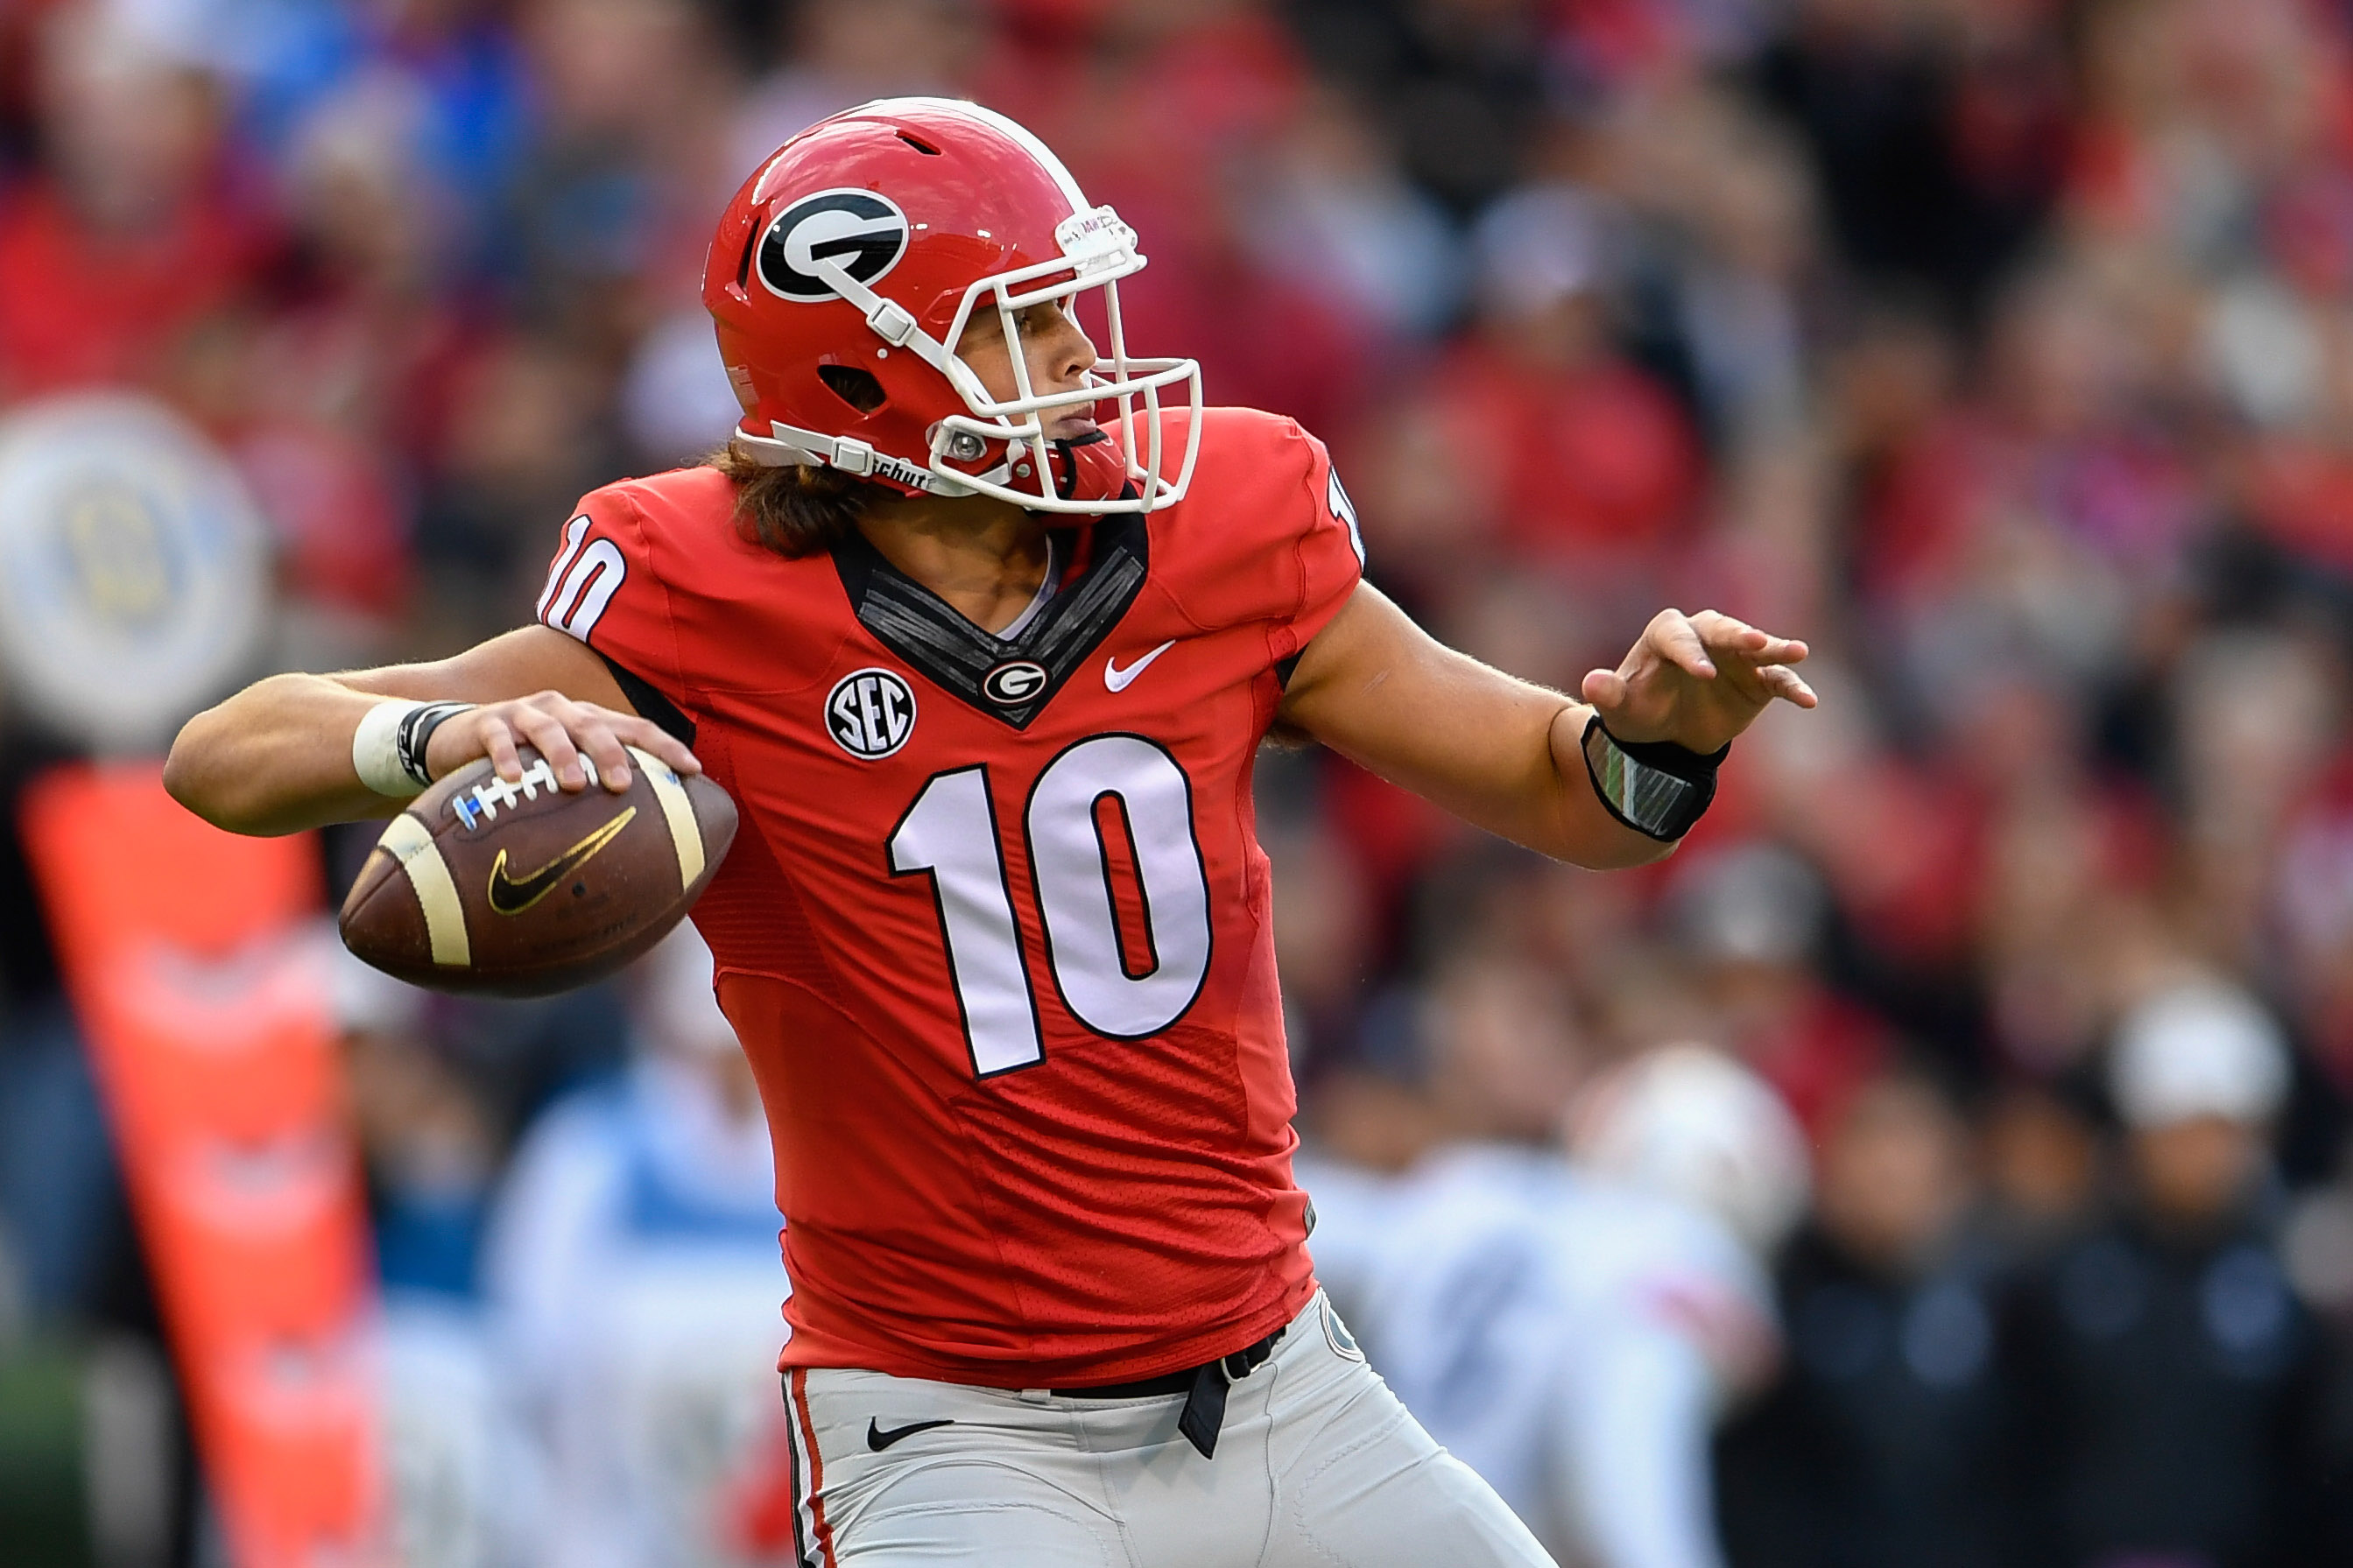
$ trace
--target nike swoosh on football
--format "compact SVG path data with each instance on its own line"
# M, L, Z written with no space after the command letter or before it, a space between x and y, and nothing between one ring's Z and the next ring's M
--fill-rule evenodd
M872 1451L881 1452L913 1434L955 1424L953 1417L917 1422L885 1431L880 1428L876 1419L870 1416L870 1427L867 1436L868 1445Z
M1175 645L1175 639L1170 639L1149 652L1124 670L1117 666L1115 656L1107 656L1104 675L1106 688L1113 693L1123 691L1145 668Z
M632 805L533 872L518 879L507 876L508 851L501 847L490 872L487 893L489 907L498 914L512 916L525 911L546 896L570 874L606 847L637 816L638 808Z

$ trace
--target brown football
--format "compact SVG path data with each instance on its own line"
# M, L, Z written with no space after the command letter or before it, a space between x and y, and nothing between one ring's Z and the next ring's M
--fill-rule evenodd
M630 785L618 795L598 786L566 794L535 750L522 749L523 779L512 784L499 779L486 758L438 780L388 824L343 905L339 928L348 950L373 966L411 983L444 991L509 996L543 995L585 984L611 973L653 946L686 914L727 852L737 826L737 810L724 791L700 775L680 775L657 758L631 747Z

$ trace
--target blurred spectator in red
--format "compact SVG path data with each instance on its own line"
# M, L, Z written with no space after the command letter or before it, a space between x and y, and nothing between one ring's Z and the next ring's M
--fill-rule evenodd
M1819 658L1813 668L1836 693L1819 727L1760 725L1752 733L1746 776L1762 825L1816 867L1839 912L1837 953L1847 982L1920 1040L1957 1061L1975 1056L1980 1044L1974 1012L1973 920L1983 857L1980 805L1968 781L1931 760L1908 756L1893 746L1871 695L1850 668Z
M414 482L437 416L433 406L466 351L466 312L450 293L461 234L453 193L433 178L418 150L428 104L392 73L365 73L318 100L295 132L280 175L295 259L267 318L212 338L183 392L231 446L279 531L301 638L337 663L393 655L393 619L407 608Z
M2074 215L2100 235L2168 252L2196 268L2224 272L2242 260L2262 227L2253 220L2270 184L2342 146L2342 48L2325 36L2327 11L2291 0L2170 0L2167 5L2100 6L2086 14L2080 41L2087 102L2067 184Z
M2023 1435L2041 1550L2034 1561L2095 1565L2155 1561L2230 1566L2314 1563L2306 1535L2316 1497L2310 1470L2316 1339L2277 1253L2278 1203L2266 1132L2284 1104L2290 1073L2285 1043L2269 1015L2244 991L2218 982L2189 979L2160 987L2124 1017L2110 1049L2109 1094L2128 1132L2126 1203L2118 1215L2035 1269L2021 1298L2020 1388L2031 1404Z
M2025 279L2011 290L1991 331L1982 397L1924 432L1890 474L1861 540L1860 584L1874 605L1874 630L1904 653L1915 706L1927 712L1943 684L1989 655L2029 658L2053 678L2091 683L2114 679L2127 653L2135 612L2177 584L2184 547L2204 518L2205 501L2169 433L2147 421L2144 398L2152 371L2148 331L2128 304L2083 273L2052 272Z
M1501 522L1504 542L1521 557L1546 566L1588 595L1613 577L1641 578L1644 567L1682 539L1704 479L1695 435L1668 390L1616 352L1609 299L1612 216L1591 195L1570 186L1545 185L1515 191L1483 215L1474 233L1477 330L1451 353L1431 377L1426 395L1446 413L1451 436L1467 448L1466 461L1491 467L1501 478Z
M1209 403L1253 405L1292 416L1325 437L1343 428L1356 410L1379 328L1339 272L1306 281L1269 268L1256 202L1270 152L1297 139L1306 89L1305 61L1276 17L1252 0L1075 7L1026 6L976 73L977 96L1019 119L1064 153L1089 200L1112 205L1139 231L1151 266L1120 289L1126 340L1140 353L1178 343L1201 363ZM1085 323L1103 343L1104 322Z
M92 6L59 9L41 30L37 75L42 163L0 195L0 402L90 384L151 382L158 376L191 326L241 301L270 258L272 236L256 191L227 154L218 82L119 11Z

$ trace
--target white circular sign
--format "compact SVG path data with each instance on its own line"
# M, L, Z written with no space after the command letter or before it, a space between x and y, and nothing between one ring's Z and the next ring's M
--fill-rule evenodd
M260 513L235 468L198 432L159 403L132 395L91 393L30 404L0 419L0 673L34 712L56 730L105 753L160 749L185 720L249 668L266 629L269 605L269 542Z

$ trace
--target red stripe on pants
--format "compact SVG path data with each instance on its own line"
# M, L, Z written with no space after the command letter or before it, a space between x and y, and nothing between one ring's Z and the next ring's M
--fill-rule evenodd
M806 1369L796 1368L792 1374L795 1397L795 1415L799 1424L807 1456L810 1471L811 1508L824 1568L838 1568L829 1525L827 1520L823 1497L822 1459L807 1409L806 1385Z

